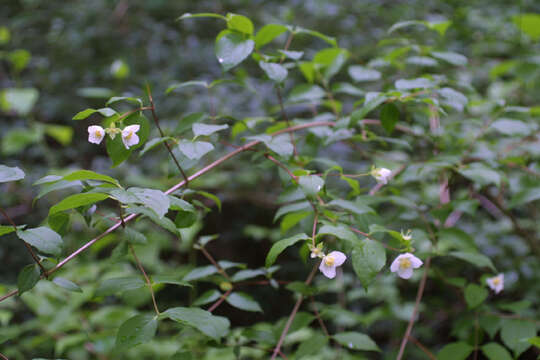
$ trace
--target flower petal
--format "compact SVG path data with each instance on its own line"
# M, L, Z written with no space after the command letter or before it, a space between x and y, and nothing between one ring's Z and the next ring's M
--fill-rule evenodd
M411 262L412 267L416 269L417 268L421 267L423 263L420 259L415 256L411 254L409 258L409 259Z
M326 266L323 261L319 267L319 270L327 277L331 279L333 279L336 275L336 273L335 266Z
M339 251L333 251L327 256L332 256L334 259L334 266L340 266L345 262L347 258L345 254Z
M122 131L122 135L125 136L126 136L131 132L135 133L139 131L140 129L140 125L136 124L132 125L130 125L125 127Z
M395 258L390 267L391 272L397 272L399 269L400 264L400 260L403 256L404 255L399 255L399 256Z
M404 279L408 279L412 277L413 273L413 269L412 268L402 269L400 268L398 271L398 276Z

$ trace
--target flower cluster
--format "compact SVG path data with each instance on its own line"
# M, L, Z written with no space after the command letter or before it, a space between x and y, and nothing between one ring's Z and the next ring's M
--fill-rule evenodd
M88 142L96 144L100 144L104 138L106 133L113 139L115 138L116 134L120 133L121 135L124 146L128 149L132 146L139 144L139 138L136 133L140 130L140 125L130 125L121 130L113 126L104 130L101 126L93 125L88 127L88 134L89 132Z

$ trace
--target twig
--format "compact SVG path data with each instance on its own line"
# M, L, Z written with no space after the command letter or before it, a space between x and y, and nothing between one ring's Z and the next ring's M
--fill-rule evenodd
M297 182L298 182L298 177L291 172L286 166L276 159L269 154L264 154L265 157L269 160L273 162L278 166L287 172L290 177Z
M278 342L274 349L273 353L270 360L274 360L280 351L280 349L292 323L297 312L298 312L299 308L302 303L303 299L303 295L300 295L297 301L294 306L292 311L288 319L282 332ZM319 263L316 263L308 277L305 282L306 285L309 285L313 279L314 276L318 267Z
M115 121L119 121L124 119L137 112L145 110L151 110L151 107L147 107L149 106L145 107L142 107L128 111L125 113L119 116Z
M9 360L6 356L1 353L0 352L0 357L4 360Z
M410 336L416 317L418 313L419 306L423 295L431 260L431 257L428 257L425 262L424 273L422 278L418 289L414 308L411 316L405 333L401 342L399 352L396 360L401 360L408 340Z
M149 100L151 105L150 110L151 110L154 122L162 138L165 137L164 133L161 128L159 123L159 119L155 111L155 106L151 92L149 84L147 84L147 91ZM181 173L183 177L186 182L186 186L188 186L189 182L188 178L177 159L173 153L168 141L164 141L163 143L177 167Z
M202 246L199 248L205 257L217 268L218 272L224 276L227 280L231 281L230 277L228 275L224 269L220 266L206 249Z
M310 296L310 299L313 307L313 311L318 321L321 328L325 334L326 337L330 338L329 332L328 331L317 309L315 301L313 296Z
M53 268L46 272L46 276L55 272L101 239L121 227L121 221L119 221L113 225L98 236L89 241L60 262ZM213 169L229 159L243 152L252 148L260 143L262 141L255 140L227 154L190 176L187 180L192 181ZM289 128L283 129L271 134L273 136L293 131L297 131L308 128L323 126L335 126L334 122L319 121L321 122L314 122L293 126ZM186 185L186 180L183 180L178 183L166 191L165 194L170 194ZM19 290L14 290L9 293L0 297L0 302L8 298L17 294ZM140 215L138 214L132 214L123 219L125 224L126 224Z
M35 262L39 267L41 270L42 274L46 274L46 270L43 266L31 247L27 242L23 240L23 242L28 251ZM18 229L16 225L4 209L0 207L0 212L8 221L12 226L17 233Z
M159 316L160 314L155 297L154 290L153 292L152 284L143 267L134 250L133 246L129 243L129 247L132 254L136 262L138 267L142 273L148 286L150 290L153 303L154 309L157 315Z
M312 246L315 247L315 240L317 227L318 221L318 212L316 207L314 206L313 205L314 211L314 218L312 230Z
M390 250L400 252L401 250L390 246L377 239L371 235L367 233L361 231L351 226L348 227L352 230L352 231L362 235L372 240L380 242L384 247Z
M223 301L225 301L232 291L232 289L229 289L210 307L207 311L210 312L214 311Z
M411 335L409 335L409 339L417 346L432 360L436 360L436 356L428 349L414 337Z

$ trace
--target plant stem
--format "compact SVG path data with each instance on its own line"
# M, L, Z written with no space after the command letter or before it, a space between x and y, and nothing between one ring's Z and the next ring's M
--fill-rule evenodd
M290 177L297 182L298 182L298 177L293 174L285 165L273 157L269 154L265 154L264 156L268 159L273 162L278 166L287 172Z
M207 311L210 312L214 311L223 301L225 301L232 291L232 289L229 289L210 307Z
M218 272L224 276L227 280L231 281L230 277L228 275L224 269L219 265L211 255L205 248L201 246L200 249L201 251L208 260L217 268Z
M313 311L326 337L330 338L329 332L328 331L316 307L316 304L313 296L311 296L310 299L313 307Z
M436 356L430 351L421 343L414 337L411 335L410 334L409 339L416 345L432 360L436 360Z
M153 292L152 284L143 267L134 250L133 246L129 243L129 247L132 254L136 262L138 267L142 273L148 286L150 290L153 303L154 309L157 315L159 316L160 314L155 297L154 290Z

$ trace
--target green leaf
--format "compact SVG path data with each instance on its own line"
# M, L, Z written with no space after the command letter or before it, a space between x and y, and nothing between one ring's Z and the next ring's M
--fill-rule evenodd
M115 185L119 185L119 181L109 176L100 174L89 170L79 170L74 172L73 172L65 176L61 179L68 181L85 180L95 180L107 182L111 183Z
M306 284L303 282L298 281L294 281L286 285L286 289L287 289L293 292L299 293L304 296L311 296L315 295L318 291L317 287L310 286Z
M16 167L9 167L4 165L0 165L0 183L15 181L25 178L25 174L20 168Z
M336 341L346 348L352 350L375 351L380 351L380 350L376 343L367 335L362 333L356 332L343 332L332 336Z
M483 287L476 284L469 284L465 289L464 293L467 304L470 309L474 308L478 306L484 302L488 295L488 290Z
M144 148L140 151L139 155L140 157L144 155L147 152L153 149L159 145L166 142L170 140L175 140L175 139L171 137L166 136L164 137L154 138L146 142Z
M540 40L540 14L530 13L515 15L512 19L514 23L521 31L525 33L534 41Z
M206 192L207 191L198 190L197 193L213 201L217 206L219 211L221 212L222 207L221 200L216 195Z
M181 286L192 287L192 285L182 280L179 280L179 277L176 275L157 274L159 275L154 275L152 276L152 280L153 284L168 284L177 285Z
M196 123L192 125L192 130L194 134L195 137L204 136L208 136L214 133L228 128L228 124L220 125L209 125L201 123Z
M145 314L140 314L129 319L122 324L118 330L116 338L116 346L123 349L130 348L149 341L155 336L158 324L156 316Z
M226 72L227 71L238 65L250 55L254 48L254 41L250 39L246 39L240 34L229 32L219 38L216 43L215 50L218 61Z
M34 263L29 265L25 266L18 276L17 281L18 290L20 295L27 291L32 289L40 279L40 272L38 267Z
M217 341L228 333L230 324L228 319L223 317L213 315L209 312L198 308L177 307L175 308L171 308L162 313L162 315L167 317L170 319L195 328L203 333Z
M307 201L301 201L303 202L294 203L286 205L283 206L278 209L274 217L273 222L274 222L280 218L280 217L289 213L294 212L301 210L310 209L311 207L310 203Z
M227 18L219 14L213 13L199 13L193 14L189 13L185 13L176 19L177 21L194 18L206 18L208 17L221 19L227 21Z
M363 105L360 109L354 111L351 115L350 122L350 126L354 126L368 114L376 108L381 104L387 100L387 96L381 93L372 92L366 94L365 101Z
M270 63L262 61L259 61L259 65L264 72L265 72L269 79L270 79L278 83L279 83L283 82L286 78L288 74L288 72L286 68L282 65L277 63Z
M337 74L345 63L349 56L349 52L345 49L337 48L334 47L321 50L315 54L313 59L313 63L318 65L320 69L324 69L323 75L325 80L329 80L336 74Z
M532 129L529 125L519 120L510 119L502 118L495 121L490 126L500 133L504 135L511 136L525 136L531 133Z
M9 225L0 225L0 236L5 235L11 233L15 231L15 228L13 226Z
M331 201L326 205L333 207L337 207L346 210L355 214L360 215L368 213L375 213L375 211L370 207L366 205L353 202L341 199L336 199Z
M320 353L323 348L328 344L328 338L321 334L315 333L301 343L298 348L295 359L301 359L308 356L313 355Z
M535 336L536 336L536 325L529 321L513 319L504 319L500 335L504 344L514 352L514 357L517 358L532 345L527 340Z
M480 268L487 267L496 272L496 269L493 264L490 258L482 254L477 253L463 252L450 252L449 255L468 262Z
M128 192L136 197L140 203L153 210L157 214L159 218L163 218L168 211L170 204L169 198L166 194L159 190L132 187L128 189Z
M263 275L263 276L266 275L266 271L261 269L257 269L253 270L251 269L247 269L245 270L241 270L236 273L231 277L231 281L234 282L245 281L243 280L251 279L255 277Z
M253 24L251 20L245 16L231 13L228 13L226 17L227 25L228 28L248 35L252 35L254 30Z
M349 241L353 244L358 244L358 239L356 235L344 225L336 225L338 226L330 225L324 225L318 229L317 237L324 234L327 235L335 236L343 240Z
M536 337L533 337L529 339L528 338L528 342L535 346L535 347L540 348L540 337L538 336L534 336Z
M165 93L168 94L173 91L184 87L193 86L199 86L204 88L208 88L209 86L207 82L203 81L191 80L193 81L180 82L176 82L172 84L167 88Z
M466 65L468 61L466 57L458 53L452 52L435 52L437 51L431 52L431 54L435 58L443 60L453 65L460 66L464 66Z
M354 247L352 254L352 260L353 268L359 279L363 287L366 289L375 278L378 273L386 264L386 252L381 243L369 239L365 239L358 245Z
M215 302L223 295L216 289L212 289L207 291L197 298L193 303L194 306L200 306Z
M82 293L83 291L77 284L67 279L60 277L55 277L52 282L57 285L69 291Z
M392 134L393 130L399 119L399 110L395 104L391 103L386 103L388 104L383 105L381 109L380 118L382 126L388 134Z
M294 102L316 102L321 99L325 96L325 92L320 86L316 85L305 84L301 84L294 87L291 91L289 95L289 101Z
M253 299L250 295L244 293L238 292L233 292L226 298L226 302L232 306L245 311L256 312L264 312L258 303L258 302Z
M494 342L493 342L486 344L481 347L482 351L486 357L490 360L512 360L512 358L508 350L499 344Z
M39 97L39 93L37 89L33 88L8 88L0 91L0 109L6 112L13 112L19 115L24 116L28 114L33 108Z
M40 227L26 230L21 230L17 231L17 236L43 253L52 255L56 256L60 256L62 249L63 245L62 238L54 231L47 227Z
M320 177L316 175L308 175L304 176L298 176L298 182L300 187L307 196L314 196L318 194L322 189L324 185L324 180Z
M455 342L446 345L441 349L437 355L437 360L464 360L468 358L468 357L474 349L472 346L464 342Z
M381 78L381 74L379 71L362 66L358 65L353 65L348 68L348 72L352 79L356 82L361 82L378 80Z
M311 209L310 211L298 212L290 213L285 216L282 220L280 225L281 233L285 233L290 229L297 224L303 219L310 215L313 211Z
M116 114L116 112L114 109L107 107L104 108L96 109L89 108L82 111L76 114L72 119L73 120L82 120L87 118L93 114L97 112L98 113L104 117L108 117L112 116Z
M465 177L482 186L486 186L490 184L493 184L500 187L501 178L500 174L496 171L481 163L474 163L459 170L459 173Z
M287 248L295 244L300 241L309 239L310 237L304 233L305 234L298 234L288 238L279 241L274 244L268 253L266 258L265 265L267 268L274 264L277 258L277 256Z
M138 104L141 108L143 105L143 101L139 98L135 97L117 96L113 96L106 102L106 106L110 106L109 105L114 103L123 101Z
M137 276L129 276L127 277L120 277L108 279L102 282L99 286L96 291L95 296L106 296L131 290L140 289L146 285L143 279Z
M267 24L260 29L257 33L254 39L255 40L256 48L258 49L263 46L269 43L277 37L287 31L287 27L283 25L277 24Z
M57 204L50 208L49 217L59 212L80 207L82 206L92 204L106 199L110 196L108 194L98 193L82 193L69 196Z
M214 149L214 147L211 143L202 141L192 141L181 139L178 145L179 150L188 158L192 160L198 160L206 154Z
M431 88L435 86L434 82L426 78L416 78L414 79L400 79L395 82L395 85L396 89L401 90L425 89Z
M328 36L317 31L312 30L299 27L295 27L294 29L294 33L299 34L306 34L311 36L316 37L326 42L335 47L337 47L337 42L335 38L333 37Z

